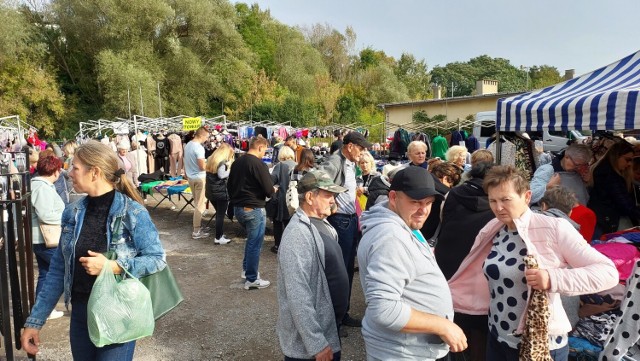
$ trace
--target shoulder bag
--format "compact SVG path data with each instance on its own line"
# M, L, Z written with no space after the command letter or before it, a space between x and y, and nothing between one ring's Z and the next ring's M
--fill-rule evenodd
M56 225L50 224L40 223L39 227L47 248L54 248L58 246L61 233L61 225Z

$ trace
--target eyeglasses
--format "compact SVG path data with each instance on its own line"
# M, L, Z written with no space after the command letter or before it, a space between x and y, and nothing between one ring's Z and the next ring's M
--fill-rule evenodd
M571 156L567 155L565 155L574 165L577 169L583 170L587 168L588 168L589 164L588 162L584 163L579 163L574 160Z

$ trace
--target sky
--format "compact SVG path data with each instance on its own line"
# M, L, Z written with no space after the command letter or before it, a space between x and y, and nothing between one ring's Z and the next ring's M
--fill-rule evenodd
M269 9L272 17L287 25L309 26L317 23L328 24L343 33L347 26L351 26L357 35L355 51L369 47L380 50L398 59L402 53L409 53L426 61L429 68L457 61L464 62L481 54L508 59L515 66L551 65L556 67L562 75L566 69L575 69L576 75L590 72L640 50L640 0L599 1L591 0L540 0L532 1L510 0L341 0L253 0L245 3L257 3L262 10Z

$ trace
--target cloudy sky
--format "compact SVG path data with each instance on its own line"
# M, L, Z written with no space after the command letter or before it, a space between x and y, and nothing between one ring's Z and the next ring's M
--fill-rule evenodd
M591 0L543 0L531 1L509 0L385 0L253 0L246 3L258 3L261 9L269 9L273 17L287 25L309 25L317 23L326 23L343 32L350 25L357 35L356 51L369 46L398 58L404 51L425 60L430 68L456 61L465 61L482 54L509 59L514 66L549 65L557 67L562 74L565 69L575 69L577 75L589 72L640 50L640 0L599 1Z

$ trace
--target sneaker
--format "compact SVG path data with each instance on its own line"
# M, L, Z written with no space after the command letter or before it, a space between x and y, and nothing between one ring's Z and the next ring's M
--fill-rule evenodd
M216 244L220 244L222 245L227 244L232 241L231 240L226 238L223 234L219 239L215 239L214 242Z
M197 232L192 232L192 239L199 239L209 237L210 234L205 232L202 229Z
M256 289L262 289L267 287L270 285L270 281L264 280L258 278L253 282L245 281L244 288L245 290Z
M272 253L276 254L278 253L278 249L279 247L274 245L274 246L271 247L270 250Z
M51 320L56 319L63 317L64 313L65 312L54 310L53 310L47 319L47 320Z
M243 270L241 273L241 277L242 279L246 279L245 271ZM258 271L257 276L257 278L260 279L260 274Z

